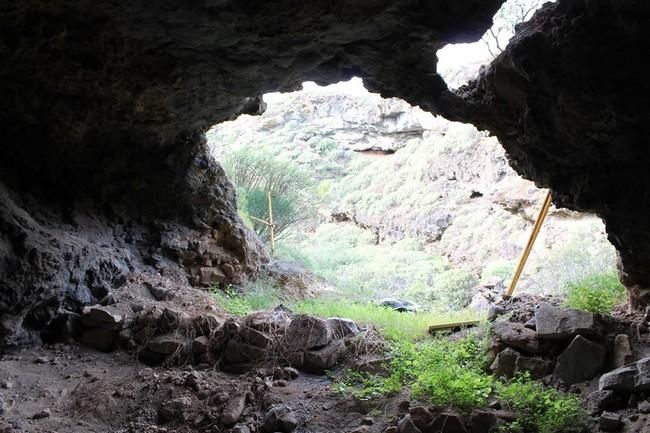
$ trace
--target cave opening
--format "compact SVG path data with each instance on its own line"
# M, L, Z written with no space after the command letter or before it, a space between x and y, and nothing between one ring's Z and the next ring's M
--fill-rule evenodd
M513 431L586 432L597 422L606 429L647 430L648 336L650 293L650 247L647 103L650 93L644 65L650 39L650 3L638 0L561 0L544 4L506 44L491 34L500 52L475 74L467 64L455 73L444 52L455 44L477 42L490 27L503 0L414 1L410 0L208 1L112 2L19 0L0 7L0 127L5 135L0 148L0 431L271 432L466 432L500 424ZM509 278L544 192L515 173L553 191L554 204L519 289L521 296L502 301L493 298ZM474 291L489 304L490 324L469 331L476 317L461 307L474 304ZM570 309L552 293L561 286L576 294L580 309ZM429 326L451 320L462 329L446 339ZM617 305L625 291L614 272L615 253L607 239L617 248L617 268L630 296L630 310ZM296 229L280 231L281 212L293 209ZM366 92L355 79L332 90L301 82L333 83L361 76ZM275 212L273 235L263 225L269 205ZM268 238L278 241L273 255L263 243Z
M251 296L254 308L272 307L281 302L292 304L288 297L311 298L334 310L353 304L393 305L439 318L452 313L452 317L479 317L495 299L500 299L511 278L546 192L514 172L498 139L468 124L453 122L432 115L397 98L384 98L367 90L360 78L323 87L307 81L298 92L265 94L266 112L255 116L243 115L236 120L216 125L207 132L208 145L236 188L240 216L266 244L268 252L274 247L271 267L294 270L296 281L280 283L269 278L239 288L244 302ZM517 290L529 294L565 298L572 287L601 280L618 286L618 302L624 292L617 278L615 249L608 241L601 218L553 206ZM272 243L269 229L269 191L273 193L272 212L277 228ZM455 66L461 73L449 72L456 78L468 70L462 61Z

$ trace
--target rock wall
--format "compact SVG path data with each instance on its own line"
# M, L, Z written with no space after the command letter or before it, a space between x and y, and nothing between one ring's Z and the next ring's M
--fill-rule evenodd
M513 168L539 185L552 188L555 204L576 210L595 212L605 220L610 241L620 253L622 279L630 291L632 303L636 307L650 302L650 222L648 218L650 177L647 167L650 132L646 124L650 111L647 104L650 88L644 72L644 60L650 49L650 30L646 24L650 16L650 4L642 1L577 1L561 0L554 4L548 4L527 23L521 26L507 48L475 81L459 91L464 103L462 118L496 134L507 151Z

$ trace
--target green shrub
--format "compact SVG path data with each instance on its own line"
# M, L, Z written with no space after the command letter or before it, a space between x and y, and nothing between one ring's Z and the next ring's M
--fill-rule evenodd
M624 302L626 298L626 293L625 288L620 281L617 275L613 273L604 273L589 276L574 283L567 284L565 288L567 296L566 305L572 308L603 314L611 312L614 307Z
M368 374L363 372L347 371L343 378L337 381L335 389L364 399L398 392L405 386L410 387L414 396L430 401L433 405L440 406L472 407L484 405L492 390L494 378L484 373L484 341L472 336L454 342L441 338L417 344L404 339L391 342L391 360L388 366L390 374L386 377Z
M517 421L506 426L502 431L516 433L532 432L547 433L568 433L585 431L586 415L578 397L574 395L564 394L552 389L545 388L541 383L530 380L529 376L525 375L514 379L508 383L496 383L497 395L501 402L505 404L518 415Z
M267 192L271 192L276 239L285 236L302 221L310 218L314 215L316 207L316 197L312 178L307 172L303 171L299 165L292 161L280 158L262 150L249 148L243 148L228 155L223 162L224 169L237 188L239 209L243 219L252 226L260 238L265 242L270 241L270 231L267 225L256 220L269 220Z
M269 279L261 278L255 281L249 282L239 290L231 286L223 290L217 288L213 288L211 293L217 302L226 312L235 316L244 316L250 314L255 311L273 308L284 301L283 300L276 281Z
M508 282L511 278L514 273L516 266L516 262L512 260L499 259L494 261L489 262L484 268L481 274L482 278L496 277L501 278L504 282Z
M454 310L458 310L464 308L470 303L473 294L472 290L477 283L476 277L469 271L462 269L450 269L440 274L436 277L433 294L438 300L441 306Z
M482 313L467 310L452 312L431 311L423 313L402 313L367 302L352 302L345 300L324 298L316 300L301 301L289 303L290 308L299 313L310 314L323 317L342 317L351 319L363 326L372 325L386 338L392 341L415 341L429 337L428 330L429 326L444 323L479 320L483 318Z

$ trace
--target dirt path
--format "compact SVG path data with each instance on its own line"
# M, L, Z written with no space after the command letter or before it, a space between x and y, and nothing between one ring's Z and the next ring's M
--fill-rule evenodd
M293 380L274 380L260 371L252 372L239 376L211 370L197 371L190 367L152 368L140 363L130 355L120 351L106 354L81 347L59 345L46 348L33 348L5 354L0 359L0 432L69 433L148 432L246 432L222 425L223 414L229 401L245 394L246 405L236 427L249 427L251 432L257 431L266 410L274 404L285 404L293 410L298 421L297 433L343 432L355 430L371 410L373 424L365 431L380 432L391 416L384 417L378 405L366 406L334 394L326 377L302 374ZM160 407L173 405L174 400L189 403L176 413L161 416Z

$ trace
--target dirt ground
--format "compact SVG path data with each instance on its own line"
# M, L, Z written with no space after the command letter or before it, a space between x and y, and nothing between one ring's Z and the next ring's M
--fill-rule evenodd
M283 403L292 408L298 419L297 433L342 432L353 431L370 412L373 416L370 432L380 432L396 413L396 399L366 406L333 393L328 378L301 373L295 380L275 381L257 371L238 376L212 370L198 371L190 367L148 367L124 352L103 353L76 346L56 345L29 349L5 354L0 360L0 432L67 433L148 432L227 432L232 430L220 422L224 405L241 393L247 393L246 407L238 425L249 427L252 432L257 431L266 409L275 403ZM192 405L184 408L180 416L164 422L159 415L159 409L165 403L181 397L189 397Z

